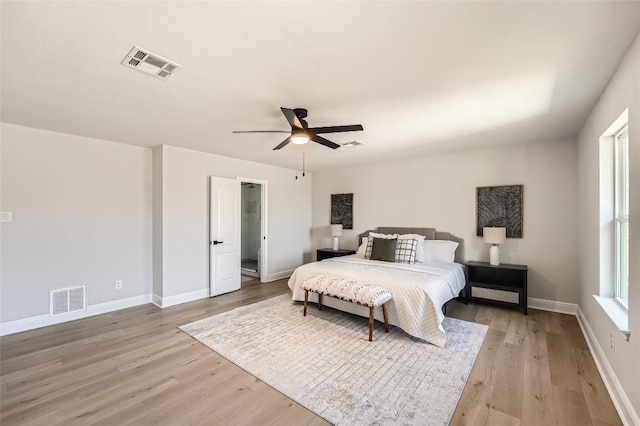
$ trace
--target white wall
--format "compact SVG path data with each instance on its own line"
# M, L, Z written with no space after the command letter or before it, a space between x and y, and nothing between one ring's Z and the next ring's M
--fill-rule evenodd
M268 259L265 267L269 280L277 279L288 275L298 266L310 259L311 195L311 173L304 178L295 180L295 171L278 167L169 146L162 146L163 168L163 298L189 293L197 294L207 290L209 283L209 192L208 176L232 178L241 177L267 181L268 195L267 201L268 213L268 223L266 243L268 248Z
M49 314L49 289L86 284L89 306L151 294L151 150L138 147L1 123L1 210L13 212L13 223L1 223L1 305L0 322L4 323ZM123 279L123 290L115 290L114 280Z
M640 185L640 35L630 49L579 134L578 143L578 180L580 221L579 228L579 250L580 282L579 305L603 352L604 364L609 363L636 413L640 413L640 371L637 367L640 356L640 261ZM593 294L599 294L600 259L599 172L599 138L626 108L629 108L630 199L630 259L629 324L632 335L629 342L624 341L600 306L594 301ZM617 337L615 351L611 350L609 344L610 333Z
M208 287L208 176L253 178L268 181L267 280L288 276L298 265L310 260L311 176L296 180L295 171L266 165L167 146L150 149L1 123L1 139L0 210L13 212L13 222L1 224L0 277L1 292L0 319L3 334L20 331L61 321L48 319L50 289L86 284L89 309L83 316L148 302L152 293L155 301L172 298L171 304L187 301L195 295L206 295ZM116 291L114 280L123 280L124 288Z
M501 261L507 263L525 264L529 266L529 297L569 303L577 303L576 184L576 144L573 140L512 145L429 156L407 160L322 171L314 173L313 186L313 248L331 247L329 231L330 215L330 193L354 193L354 231L345 231L341 241L341 248L355 248L357 233L380 226L434 227L441 231L448 231L465 240L465 256L467 260L488 260L489 247L475 233L476 187L500 185L523 184L523 239L509 239L500 247Z

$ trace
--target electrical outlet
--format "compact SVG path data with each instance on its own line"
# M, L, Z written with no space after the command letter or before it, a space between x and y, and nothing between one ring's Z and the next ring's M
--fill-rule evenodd
M613 333L610 333L610 347L611 351L615 352L615 333L611 332Z
M123 281L121 280L116 280L115 283L115 289L118 290L122 289L123 287Z

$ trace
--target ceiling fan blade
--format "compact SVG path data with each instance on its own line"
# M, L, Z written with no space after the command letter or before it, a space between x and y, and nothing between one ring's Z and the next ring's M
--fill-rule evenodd
M340 147L340 145L326 139L322 137L317 135L314 135L310 137L311 142L312 141L318 143L333 149L336 149Z
M292 128L303 129L303 125L302 124L295 113L293 109L292 109L281 107L281 110L287 120L291 126Z
M288 144L289 144L291 140L291 136L287 138L282 142L274 148L272 149L274 150L278 150L284 147Z
M240 133L291 133L291 131L283 131L263 130L248 130L246 131L233 131L231 132L235 134Z
M345 132L358 131L363 131L363 126L359 124L357 125L350 125L334 126L318 127L310 128L307 130L316 134L333 133Z

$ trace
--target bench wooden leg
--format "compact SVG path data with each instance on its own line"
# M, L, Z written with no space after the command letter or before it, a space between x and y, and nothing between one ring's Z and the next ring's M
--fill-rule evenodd
M370 307L369 324L369 341L372 341L373 332L374 318L374 307Z
M374 306L369 306L369 341L372 342L373 340L373 329L375 321L374 318ZM388 313L387 315L386 304L381 305L383 313L385 332L389 333ZM309 290L305 290L304 301L303 316L306 316L307 312ZM322 306L323 294L317 292L318 296L318 309L321 310Z
M305 290L304 304L303 315L304 316L306 316L307 311L308 295L309 291L307 290Z
M387 315L386 304L382 304L382 309L384 318L384 322L385 332L389 332L388 316Z

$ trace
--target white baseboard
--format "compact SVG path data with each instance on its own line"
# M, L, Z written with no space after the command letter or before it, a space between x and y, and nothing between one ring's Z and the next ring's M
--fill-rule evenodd
M578 321L586 340L596 365L610 396L624 425L640 425L640 419L632 404L617 377L595 335L581 309L578 306L577 313Z
M47 314L4 323L0 323L0 336L8 335L16 333L66 322L137 306L144 304L151 303L161 308L164 308L209 297L209 289L203 289L166 297L161 297L155 294L149 294L93 305L89 305L86 310L56 316L52 317ZM293 272L293 270L270 275L268 282L283 278L289 277Z
M289 278L293 273L295 269L290 269L292 270L288 270L272 274L267 274L263 282L270 282L285 278Z
M81 311L73 312L52 317L47 314L8 322L0 324L0 336L3 336L66 322L119 310L150 303L151 301L151 295L142 295L129 298L87 306L87 310Z
M161 308L162 308L162 297L157 295L154 293L153 295L152 293L152 298L151 302L155 305Z
M576 315L577 311L577 305L570 303L560 302L534 298L529 297L527 300L528 304L528 308L536 309L555 312L561 313L565 314Z
M209 297L209 288L205 289L202 289L176 295L164 297L162 298L154 294L153 297L153 303L159 307L164 308L205 298Z

